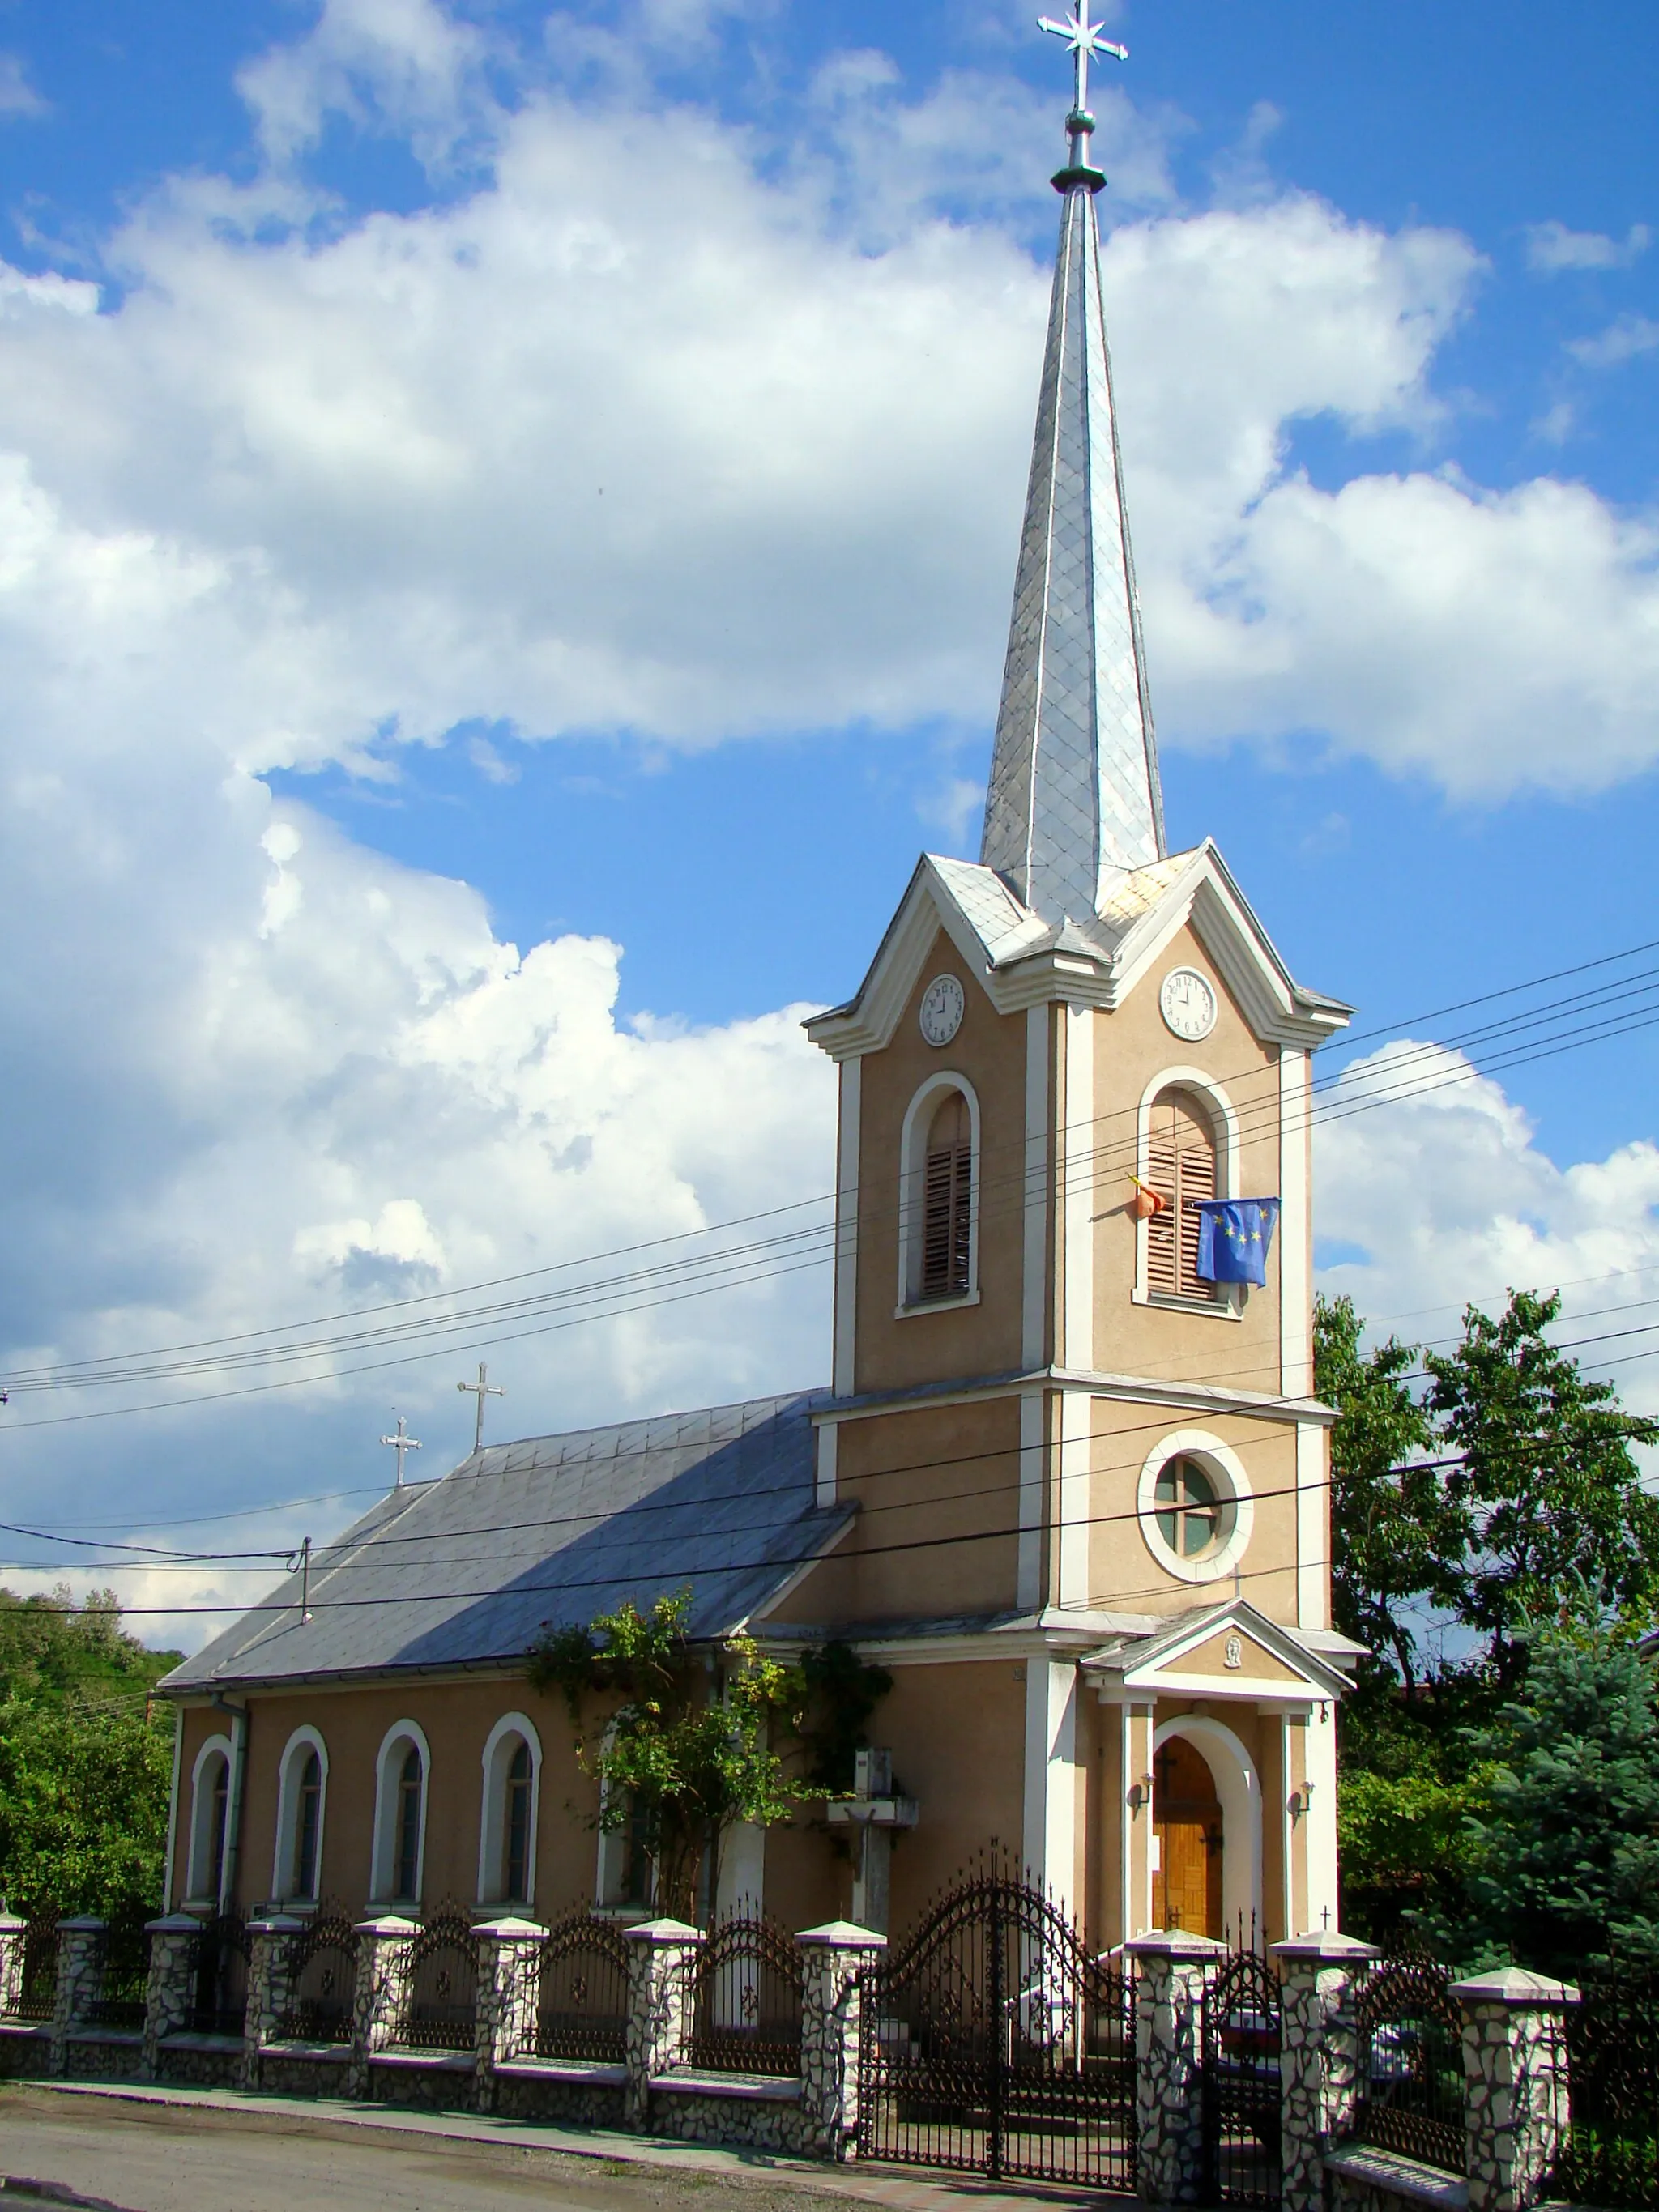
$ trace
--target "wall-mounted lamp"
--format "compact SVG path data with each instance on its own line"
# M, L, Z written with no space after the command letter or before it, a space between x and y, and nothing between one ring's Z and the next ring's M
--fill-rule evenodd
M1315 1784L1310 1781L1306 1781L1289 1796L1287 1807L1293 1821L1304 1817L1309 1811Z
M1151 1802L1155 1779L1153 1775L1149 1772L1143 1775L1128 1790L1127 1799L1127 1803L1132 1811L1137 1814Z

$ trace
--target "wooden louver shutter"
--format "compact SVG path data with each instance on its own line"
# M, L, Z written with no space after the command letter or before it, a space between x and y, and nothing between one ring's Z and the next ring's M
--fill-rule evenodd
M1147 1290L1154 1294L1212 1299L1215 1286L1196 1275L1200 1217L1188 1202L1216 1197L1217 1192L1215 1148L1209 1129L1194 1103L1177 1092L1161 1095L1152 1108L1145 1182L1164 1201L1164 1208L1147 1220Z
M964 1294L970 1286L970 1209L972 1172L971 1129L966 1100L955 1093L937 1112L929 1130L924 1169L921 1295L927 1298Z

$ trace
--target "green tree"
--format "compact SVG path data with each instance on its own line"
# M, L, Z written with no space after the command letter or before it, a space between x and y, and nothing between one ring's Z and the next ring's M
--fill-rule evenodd
M14 1909L91 1911L128 1923L153 1915L161 1899L171 1760L171 1717L151 1717L149 1692L180 1655L149 1651L122 1627L119 1605L112 1592L94 1593L78 1607L65 1591L27 1597L0 1589L0 1893Z
M1589 1583L1634 1617L1650 1620L1659 1589L1659 1502L1643 1489L1630 1443L1659 1439L1659 1423L1629 1414L1611 1384L1585 1378L1575 1358L1548 1343L1544 1333L1559 1315L1560 1297L1511 1291L1506 1312L1495 1321L1473 1305L1466 1310L1462 1340L1452 1354L1427 1354L1428 1405L1444 1448L1459 1457L1445 1480L1449 1525L1461 1533L1461 1549L1448 1564L1447 1595L1461 1626L1485 1638L1497 1683L1506 1692L1517 1680L1524 1652L1516 1634L1525 1623L1573 1605L1577 1587Z
M600 1784L600 1827L636 1833L656 1867L658 1904L676 1917L692 1917L702 1858L736 1823L769 1826L788 1820L800 1803L825 1796L828 1774L848 1761L863 1722L891 1680L833 1646L791 1668L766 1656L746 1635L726 1638L713 1651L694 1645L685 1633L690 1594L659 1597L645 1613L629 1602L587 1624L547 1632L528 1655L532 1685L565 1694L580 1765ZM805 1751L809 1771L792 1773L773 1740L793 1738Z
M52 1906L64 1912L96 1912L115 1922L129 1923L154 1914L161 1895L171 1759L170 1731L145 1718L142 1710L51 1707L10 1698L0 1705L0 1888L11 1907L25 1913Z
M1463 1911L1450 1919L1446 1933L1470 1962L1504 1957L1570 1980L1587 1964L1639 1956L1659 1963L1659 1668L1641 1656L1629 1636L1592 1619L1588 1624L1554 1625L1532 1635L1523 1695L1507 1703L1475 1744L1478 1756L1491 1765L1485 1808L1470 1820Z
M1366 1354L1359 1349L1364 1324L1348 1296L1330 1300L1320 1296L1315 1312L1315 1372L1316 1394L1339 1411L1331 1437L1333 1605L1336 1626L1374 1652L1389 1654L1408 1694L1415 1688L1420 1667L1410 1606L1426 1597L1446 1602L1455 1596L1448 1570L1460 1535L1438 1468L1412 1463L1428 1452L1435 1436L1427 1413L1407 1384L1419 1350L1391 1338Z

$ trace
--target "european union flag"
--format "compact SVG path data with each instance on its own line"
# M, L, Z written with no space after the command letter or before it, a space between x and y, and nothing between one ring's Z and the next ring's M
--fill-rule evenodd
M1266 1285L1265 1263L1279 1211L1279 1198L1199 1201L1200 1229L1195 1272L1200 1278L1220 1284L1236 1283Z

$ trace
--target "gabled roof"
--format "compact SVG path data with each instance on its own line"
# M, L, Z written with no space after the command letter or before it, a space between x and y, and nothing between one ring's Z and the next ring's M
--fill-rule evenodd
M1148 1638L1115 1638L1083 1658L1082 1669L1103 1690L1143 1697L1245 1697L1275 1705L1338 1698L1349 1686L1345 1674L1293 1630L1273 1620L1242 1595L1183 1613Z
M782 1591L851 1522L850 1510L815 1506L812 1411L829 1394L805 1393L485 1448L439 1481L395 1489L311 1563L308 1620L301 1620L295 1576L163 1680L167 1693L331 1677L509 1664L520 1659L543 1625L585 1621L630 1597L641 1604L684 1588L691 1592L690 1632L698 1639L726 1633Z
M1123 1002L1182 927L1190 921L1253 1030L1262 1041L1312 1048L1345 1025L1352 1008L1296 983L1212 841L1118 876L1098 914L1047 923L1019 898L1006 878L985 866L923 854L860 990L849 1002L810 1018L804 1026L815 1042L836 1060L881 1048L888 1042L941 927L1000 1013L1056 999L1112 1009Z

